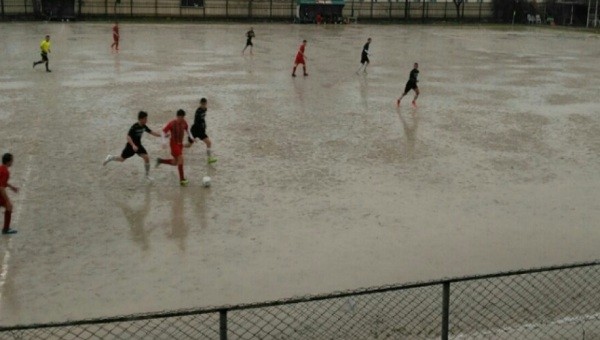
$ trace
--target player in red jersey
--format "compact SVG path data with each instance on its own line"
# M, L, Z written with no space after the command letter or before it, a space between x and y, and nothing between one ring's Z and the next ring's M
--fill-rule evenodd
M170 146L172 159L165 159L157 158L156 166L163 164L169 164L178 167L180 182L180 186L186 186L188 182L184 175L184 171L183 166L184 162L183 153L183 143L184 135L187 134L188 139L192 139L189 130L188 124L184 118L186 114L184 110L179 109L176 114L176 118L170 121L163 129L161 134L163 139L163 144L166 144L165 137L170 136Z
M2 157L2 165L0 165L0 206L5 208L3 229L2 230L2 234L14 234L18 232L14 229L10 228L11 217L12 211L12 204L7 194L6 188L10 188L13 192L17 193L19 189L16 187L8 183L10 175L8 168L12 165L13 161L13 155L9 153L5 153Z
M111 50L118 52L119 48L119 37L120 37L119 33L119 29L118 22L115 22L114 26L112 28L113 39L113 43L111 46Z
M300 46L295 58L295 64L294 64L292 76L295 77L295 73L296 69L299 64L302 64L303 68L303 72L304 76L308 76L308 74L306 70L306 66L305 59L309 59L304 54L307 41L308 40L303 40L303 42Z

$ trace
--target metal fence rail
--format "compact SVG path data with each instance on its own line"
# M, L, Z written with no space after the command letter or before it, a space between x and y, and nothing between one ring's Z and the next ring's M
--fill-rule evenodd
M576 264L407 284L379 287L251 304L156 313L56 323L9 326L0 326L0 339L286 339L514 339L600 339L600 261Z
M156 17L160 18L225 19L254 20L252 19L285 20L293 21L296 15L296 0L75 0L74 7L69 9L71 16L82 19L98 17L113 18L139 18ZM387 1L383 2L355 0L347 0L343 10L343 16L356 18L360 21L408 21L453 20L476 21L492 21L492 3L476 2L469 2L462 4L459 15L453 2L440 2L434 3L422 2ZM34 16L50 20L61 19L61 13L53 12L47 8L35 7L33 3L42 3L38 0L0 0L0 14L1 18L15 16Z

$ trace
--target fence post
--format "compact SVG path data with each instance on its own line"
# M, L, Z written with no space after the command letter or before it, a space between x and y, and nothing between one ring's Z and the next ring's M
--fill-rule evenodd
M444 20L448 19L447 18L447 11L448 1L446 0L444 8Z
M443 290L442 313L442 329L441 340L448 340L449 326L449 314L450 292L450 282L443 282Z
M219 311L220 319L220 340L227 340L227 310L225 309Z
M2 17L4 18L5 14L4 1L5 0L0 0L1 8Z

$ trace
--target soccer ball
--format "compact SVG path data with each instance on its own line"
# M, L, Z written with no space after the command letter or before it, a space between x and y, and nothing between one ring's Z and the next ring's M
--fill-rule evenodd
M204 176L202 180L202 185L205 187L210 187L211 183L211 178L208 176Z

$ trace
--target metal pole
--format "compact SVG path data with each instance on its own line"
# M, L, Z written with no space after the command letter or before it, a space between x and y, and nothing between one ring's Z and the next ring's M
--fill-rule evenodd
M449 332L449 316L450 294L450 282L443 282L443 290L442 313L442 329L441 340L448 340Z
M598 27L598 0L596 0L596 12L594 16L594 27Z
M5 15L4 0L0 0L1 9L2 17L4 18Z
M590 17L591 1L592 0L588 0L587 17L586 24L586 28L588 28L589 27Z
M220 312L219 310L220 320L220 340L227 340L227 310L221 310Z
M573 5L571 5L571 22L570 20L569 25L573 26Z
M444 8L444 20L448 19L447 18L447 14L448 0L446 0Z

